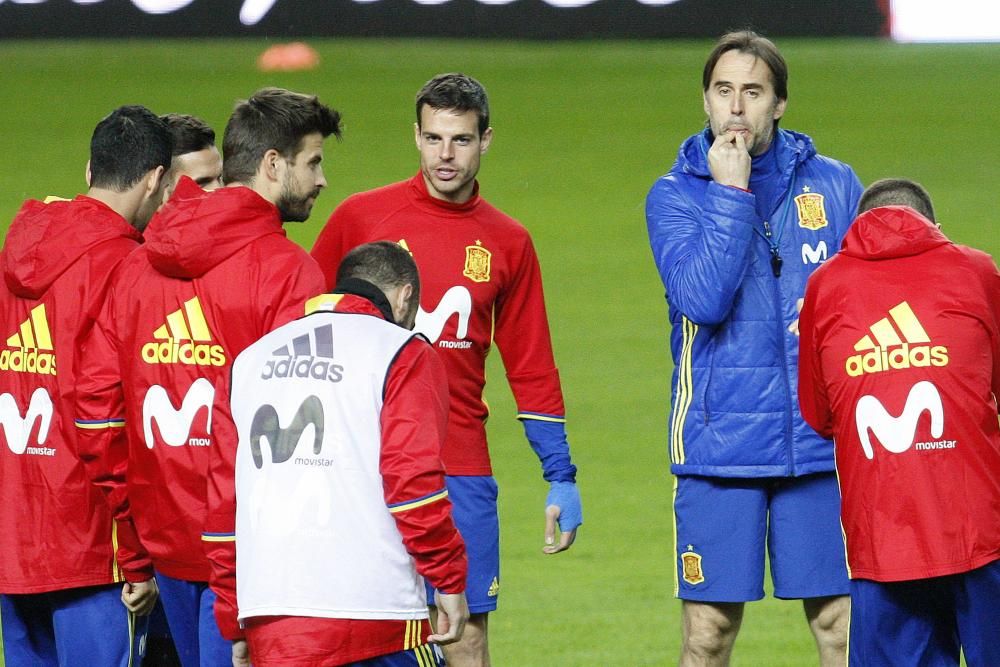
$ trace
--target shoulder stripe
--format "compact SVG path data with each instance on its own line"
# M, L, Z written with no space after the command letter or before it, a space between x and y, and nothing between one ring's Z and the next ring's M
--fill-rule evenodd
M566 421L565 417L560 415L550 415L541 413L527 412L519 412L516 418L519 420L533 420L560 423L565 423Z
M682 317L682 347L681 356L677 370L677 383L675 388L674 401L670 438L671 444L671 458L673 463L678 464L684 463L685 457L683 435L684 426L694 391L692 373L692 354L695 339L699 330L698 325L692 322L686 317Z
M386 505L391 513L397 513L414 509L435 502L439 501L448 497L448 493L446 489L441 490L416 499Z
M91 430L96 430L114 428L123 428L126 423L124 418L112 418L101 420L88 420L76 419L75 424L77 428Z
M203 533L201 539L205 542L235 542L235 533Z

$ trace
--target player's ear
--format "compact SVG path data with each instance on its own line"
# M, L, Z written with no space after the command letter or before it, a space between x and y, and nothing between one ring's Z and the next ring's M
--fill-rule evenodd
M421 131L419 123L414 122L414 131L415 143L419 151L421 145Z
M783 115L785 111L787 103L787 99L778 99L778 100L775 106L775 110L773 114L773 119L776 120L780 119Z
M480 138L480 154L485 154L490 146L493 136L493 131L492 127L488 127L482 134Z
M88 160L85 167L85 180L89 189L91 185L92 178L91 171L91 165L90 160Z
M145 198L153 199L160 195L161 184L164 184L163 177L166 170L162 164L147 173L145 182L144 193Z
M407 283L396 290L392 305L394 316L400 319L407 312L410 299L413 293L413 286Z
M273 148L266 151L261 161L258 172L263 174L268 180L276 182L281 180L281 174L283 167L284 161L283 157L279 151Z

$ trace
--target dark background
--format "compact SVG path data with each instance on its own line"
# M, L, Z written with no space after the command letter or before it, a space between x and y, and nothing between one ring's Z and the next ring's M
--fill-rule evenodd
M168 14L148 15L127 0L106 0L90 5L79 5L69 0L51 0L31 5L14 4L0 1L0 38L59 37L221 37L242 36L267 37L332 36L523 38L527 39L713 37L734 28L749 27L770 36L873 36L886 34L885 0L840 0L834 3L799 0L685 0L659 7L642 5L636 0L601 0L580 8L558 8L539 0L518 0L505 5L486 5L474 0L451 0L441 5L421 5L411 0L380 0L363 4L349 0L279 0L258 24L244 27L238 19L243 0L195 0L184 8Z

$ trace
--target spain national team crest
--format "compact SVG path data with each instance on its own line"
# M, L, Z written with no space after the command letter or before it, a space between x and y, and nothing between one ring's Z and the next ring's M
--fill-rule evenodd
M705 581L704 574L702 568L702 557L698 554L692 551L688 551L681 554L681 558L683 569L683 578L688 584L696 585Z
M796 196L794 200L797 208L799 226L813 231L818 230L828 225L828 220L826 216L823 194L808 192Z
M475 282L486 282L490 281L491 261L492 253L483 247L478 239L476 245L466 246L466 255L463 273L464 276Z

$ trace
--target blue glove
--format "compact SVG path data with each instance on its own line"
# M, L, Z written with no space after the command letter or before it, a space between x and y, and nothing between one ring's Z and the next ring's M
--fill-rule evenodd
M573 482L562 482L556 481L551 483L545 506L558 506L561 511L558 521L560 531L567 532L574 530L583 523L581 499L577 485Z

